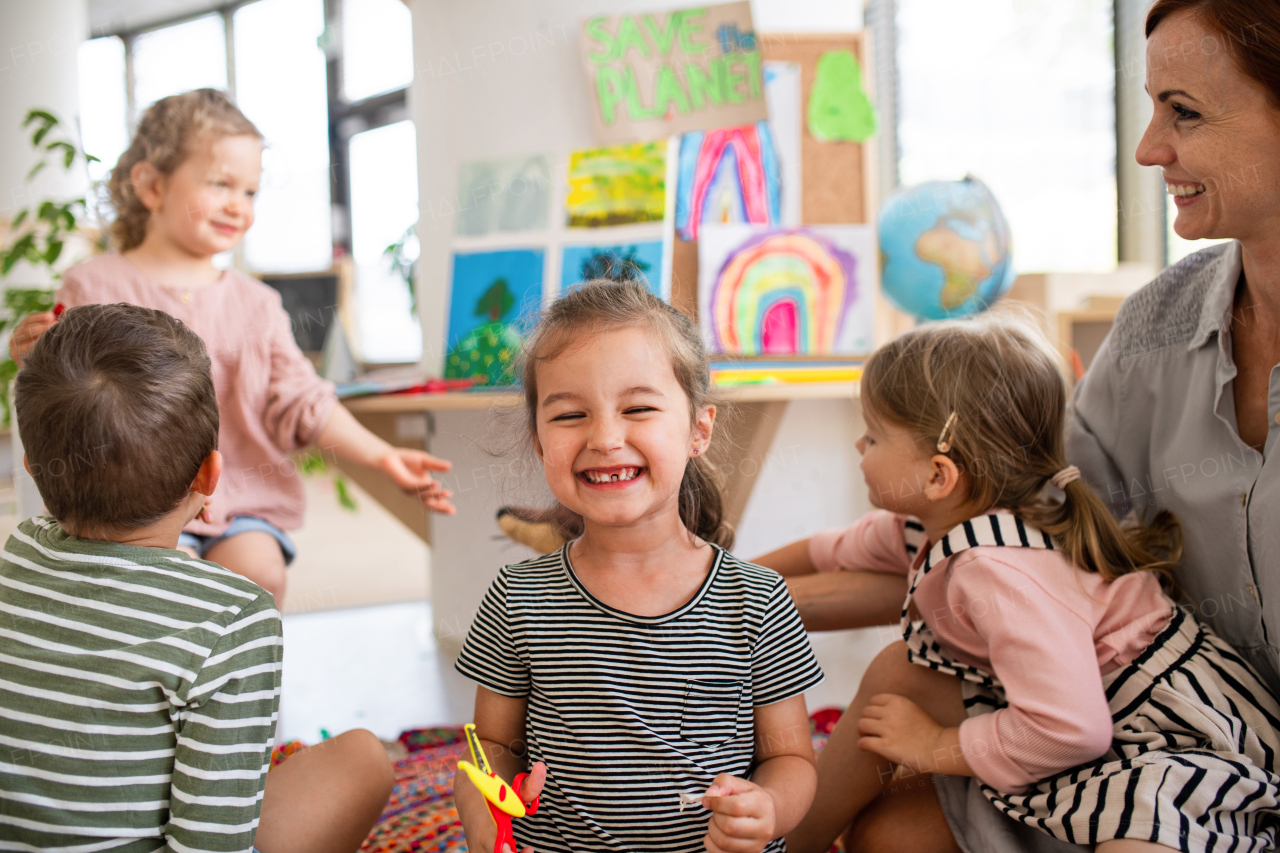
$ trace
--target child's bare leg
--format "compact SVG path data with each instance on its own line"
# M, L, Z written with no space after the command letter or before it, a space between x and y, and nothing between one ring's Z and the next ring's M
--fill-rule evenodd
M359 848L385 807L394 783L392 765L381 743L368 730L352 730L293 755L267 775L259 826L254 846L263 853L351 853Z
M1167 853L1167 851L1177 849L1146 841L1131 839L1118 839L1097 844L1095 848L1096 853Z
M824 853L857 815L883 794L887 782L893 788L894 765L887 760L859 748L857 724L869 699L877 694L894 693L911 699L943 726L956 726L965 719L959 679L912 663L907 658L906 643L898 642L883 649L864 674L857 694L837 725L817 761L818 791L813 805L800 825L786 838L789 853Z
M271 593L275 597L277 608L282 607L287 581L285 560L278 541L268 533L251 530L220 541L207 551L205 558L249 579Z
M850 853L962 853L943 811L930 775L917 775L890 787L892 793L878 797L859 814L844 836L844 849Z

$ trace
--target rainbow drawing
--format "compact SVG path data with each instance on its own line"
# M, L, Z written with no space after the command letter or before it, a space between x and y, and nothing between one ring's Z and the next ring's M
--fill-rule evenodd
M771 131L767 122L762 121L752 125L686 133L681 137L677 168L676 227L683 240L695 240L701 223L739 223L776 224L780 222L781 186L778 158Z
M700 314L711 351L748 356L768 355L859 354L870 350L873 305L857 275L871 256L870 231L864 226L755 230L738 226L706 227L700 240Z

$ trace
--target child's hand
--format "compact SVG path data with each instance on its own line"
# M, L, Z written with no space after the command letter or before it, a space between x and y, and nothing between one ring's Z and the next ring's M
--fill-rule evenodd
M914 702L902 696L891 694L879 694L870 698L858 723L859 747L898 764L907 764L916 770L947 773L949 750L943 749L943 755L936 754L944 728Z
M430 475L430 471L448 471L451 467L451 463L419 450L403 448L392 448L378 463L378 467L399 487L407 493L414 494L426 508L452 516L456 511L450 502L451 492Z
M496 827L484 799L467 780L468 801L479 803L477 808L460 810L468 849L477 853L517 853L504 844L502 852L492 849L496 839ZM540 761L535 763L521 786L520 798L526 805L541 793L546 779L546 764ZM455 781L455 789L464 777L463 771L458 771ZM535 853L533 846L524 846L519 853ZM519 838L519 821L513 825L514 834Z
M30 314L23 318L15 328L10 339L10 354L14 361L20 364L34 345L39 336L49 329L56 321L55 314L51 311Z
M772 795L761 786L742 778L721 773L707 790L702 805L713 812L704 843L709 853L759 853L775 836L776 811Z

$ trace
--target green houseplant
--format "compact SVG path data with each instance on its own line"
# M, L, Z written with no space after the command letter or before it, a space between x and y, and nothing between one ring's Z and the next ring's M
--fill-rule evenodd
M37 269L44 269L55 282L60 276L59 262L69 237L79 230L90 212L85 196L68 200L44 199L18 210L9 225L10 233L6 245L0 249L0 283L8 278L20 262L25 261ZM60 120L48 110L30 109L21 126L31 132L31 144L40 157L25 177L29 185L46 169L60 167L67 175L80 163L80 168L99 159L83 152L63 130ZM5 288L0 313L0 333L10 331L28 314L51 310L53 306L53 291L46 288ZM11 383L19 367L9 356L6 347L0 360L0 420L7 428L10 417L9 395Z

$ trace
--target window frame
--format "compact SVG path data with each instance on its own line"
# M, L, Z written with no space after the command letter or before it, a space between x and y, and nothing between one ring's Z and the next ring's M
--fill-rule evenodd
M342 70L343 54L340 33L342 25L343 0L322 0L325 23L325 51L328 113L328 139L330 158L330 204L335 220L332 238L333 245L347 255L351 255L350 170L349 140L357 133L395 123L409 118L407 100L408 86L354 101L346 99L342 90ZM219 15L223 22L228 94L234 99L236 93L235 44L234 15L239 10L260 0L234 0L202 11L189 13L131 28L102 30L91 34L90 39L119 37L124 47L126 126L127 136L132 138L140 115L135 93L134 60L134 42L139 36L214 15Z

